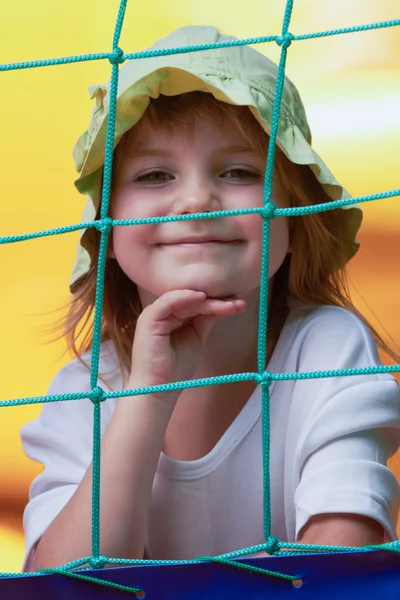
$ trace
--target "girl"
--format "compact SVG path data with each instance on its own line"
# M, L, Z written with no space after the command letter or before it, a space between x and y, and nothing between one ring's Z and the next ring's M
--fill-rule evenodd
M252 381L108 400L102 403L101 518L101 552L110 557L188 559L201 555L216 555L264 542L260 389ZM107 258L99 385L115 390L256 370L262 218L252 215L113 228ZM247 46L131 61L120 69L110 214L113 219L130 219L262 207L266 158L277 69L272 62ZM356 546L396 539L399 485L385 463L398 447L400 431L400 397L396 379L387 374L273 382L271 386L271 449L270 458L272 534L283 541ZM272 372L299 372L381 365L373 339L384 349L386 345L352 305L347 292L344 266L359 248L355 237L361 221L361 210L354 206L292 219L272 219L269 264L269 318L266 368ZM90 399L45 404L39 418L21 429L25 453L45 466L33 483L24 516L26 536L25 570L48 568L91 554L91 467L93 408ZM349 197L310 145L311 137L301 100L293 84L286 78L281 109L271 201L278 207L301 206ZM55 375L49 394L90 391L89 370L99 234L93 227L82 235L71 285L72 299L67 317L61 324L77 357ZM88 130L79 138L74 154L79 176L76 187L90 198L83 219L94 219L99 213L109 88L97 85L90 92L97 101ZM210 27L187 27L158 42L153 49L232 40Z

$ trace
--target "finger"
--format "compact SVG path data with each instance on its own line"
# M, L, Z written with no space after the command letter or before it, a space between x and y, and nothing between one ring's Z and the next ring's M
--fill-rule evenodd
M191 305L200 304L206 297L205 292L192 290L175 290L166 293L161 296L151 305L147 307L142 311L142 315L146 318L148 317L155 321L160 321L164 320L174 313L175 314L184 308Z
M162 321L172 315L181 320L189 319L194 317L199 314L213 314L221 316L229 316L243 311L245 307L245 302L241 299L232 296L228 298L220 299L207 298L205 292L192 290L174 290L165 294L159 298L150 306L143 310L143 317L151 316L151 321Z
M242 313L245 309L246 304L244 300L238 299L223 300L219 299L206 299L198 303L189 304L173 311L173 316L181 320L192 319L199 315L230 316Z

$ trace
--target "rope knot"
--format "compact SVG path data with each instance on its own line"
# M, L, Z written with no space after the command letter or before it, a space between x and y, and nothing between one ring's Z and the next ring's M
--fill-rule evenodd
M105 401L104 391L101 387L97 386L92 389L92 390L89 395L89 397L94 404L100 403L104 401Z
M257 384L263 387L267 387L269 388L272 382L271 374L269 372L265 371L264 373L260 374L257 375L255 379Z
M273 555L279 551L279 545L280 541L274 536L269 536L268 540L266 541L266 545L265 552L268 554Z
M277 37L276 39L276 43L280 46L287 48L291 45L293 38L294 40L294 35L289 32L288 32L282 36Z
M275 207L273 203L272 202L268 202L262 209L260 214L264 219L266 218L270 220L272 220L275 216Z
M101 554L95 557L91 557L89 561L90 565L93 569L97 569L104 568L104 567L107 562L107 557Z
M117 64L121 64L125 61L124 57L124 53L122 49L118 47L110 54L109 59L109 60L112 65Z
M95 228L99 231L103 233L109 233L112 227L113 223L113 219L109 217L105 217L105 218L95 222Z

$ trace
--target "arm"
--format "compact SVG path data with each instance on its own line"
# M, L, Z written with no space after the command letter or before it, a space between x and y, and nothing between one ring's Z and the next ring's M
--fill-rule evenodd
M117 404L113 417L103 437L101 445L101 499L100 503L101 553L111 557L143 558L149 501L153 481L166 430L173 408L166 403L150 396L140 396L135 398L121 398ZM37 546L31 569L51 568L78 558L92 554L91 543L92 470L90 466L73 496L46 530Z
M388 540L395 539L399 505L399 484L387 465L388 457L397 450L400 438L400 394L396 381L388 374L365 375L361 374L349 377L336 377L296 383L293 414L288 433L295 441L294 461L295 483L293 487L296 516L296 540L303 544L346 546L357 547L382 543L385 535ZM340 309L332 309L328 307L317 312L314 319L310 319L299 362L299 371L356 368L381 365L371 334L356 317ZM300 422L298 415L305 417Z
M181 391L170 391L157 394L119 399L115 410L101 443L101 494L100 505L101 553L110 557L143 558L149 505L153 482L167 427ZM128 384L129 388L144 387L191 379L195 371L205 341L217 317L233 315L244 310L246 304L238 299L208 299L205 293L191 290L179 290L165 294L143 310L137 322L132 353L132 370ZM53 567L91 554L92 470L90 465L77 484L74 494L46 529L39 542L32 563L32 570ZM58 471L65 457L60 453ZM60 445L57 439L53 441L56 448Z
M379 544L383 542L384 532L382 526L371 518L350 514L331 513L316 515L311 518L303 528L299 535L299 543L304 544L346 546L360 547L366 545Z
M333 513L329 514L322 514L313 516L303 528L299 535L298 543L328 546L351 546L358 547L383 543L384 535L384 531L381 525L372 519L358 515L348 514ZM257 552L246 557L256 557L269 556L266 552ZM294 548L282 549L282 551L294 552Z

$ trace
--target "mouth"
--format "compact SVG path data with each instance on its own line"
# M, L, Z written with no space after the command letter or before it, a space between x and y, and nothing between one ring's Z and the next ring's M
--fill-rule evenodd
M236 244L240 243L240 240L234 239L230 240L207 237L199 238L201 237L188 237L160 244L160 245L165 246L185 246L189 247L194 246L203 246L226 245Z
M200 241L190 242L182 241L171 243L165 244L161 244L158 246L162 249L167 249L168 247L171 251L175 251L200 252L204 251L207 252L222 252L227 250L231 250L236 247L241 243L238 239L230 242L226 241L214 240L210 240L208 241Z

